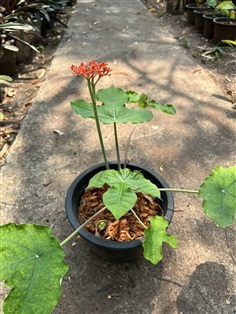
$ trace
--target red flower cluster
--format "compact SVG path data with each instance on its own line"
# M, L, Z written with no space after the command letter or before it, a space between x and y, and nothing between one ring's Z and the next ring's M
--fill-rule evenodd
M99 78L108 75L110 75L111 70L110 66L109 68L105 62L103 62L99 63L93 60L86 65L82 62L79 66L73 65L71 67L72 70L75 74L83 76L88 79L92 79L98 76Z

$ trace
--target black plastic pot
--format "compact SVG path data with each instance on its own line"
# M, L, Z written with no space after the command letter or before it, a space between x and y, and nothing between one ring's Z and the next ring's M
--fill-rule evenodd
M214 40L213 38L214 44L218 44L222 41L220 40L235 40L236 38L236 19L230 19L230 23L226 22L228 21L228 18L221 17L217 18L216 18L213 20L214 24Z
M0 56L0 75L14 75L16 72L16 53L13 51L6 49L3 48L3 54L4 55Z
M204 20L203 15L207 13L208 11L208 9L204 8L199 8L194 10L195 22L195 29L201 32L204 32Z
M213 38L214 36L214 26L213 19L217 17L221 17L223 16L219 13L215 14L217 15L213 17L213 13L208 13L203 15L204 25L204 37L207 38Z
M192 4L197 5L197 4L196 0L186 0L186 4Z
M89 243L92 250L100 257L112 262L118 263L129 262L141 256L143 252L142 243L140 240L135 240L124 242L119 242L108 240L95 236L84 228L79 233L81 237L85 239ZM65 202L66 212L70 223L75 230L80 226L78 219L78 205L86 187L87 187L89 180L97 173L105 169L105 164L101 163L86 170L76 178L68 189ZM143 174L145 178L149 180L160 188L168 188L168 185L162 177L155 172L143 166L140 166L130 162L127 166L130 170L139 170ZM161 204L168 222L171 222L174 211L174 203L173 194L170 192L162 192L161 194L162 204ZM117 163L111 162L109 165L110 169L117 169Z
M210 7L204 4L202 8L200 8L195 4L186 4L187 14L187 22L192 25L195 25L195 15L194 10L199 10L203 9L205 10L209 8Z

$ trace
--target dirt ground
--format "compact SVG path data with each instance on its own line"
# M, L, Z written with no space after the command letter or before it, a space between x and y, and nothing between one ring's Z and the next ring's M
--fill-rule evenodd
M63 33L64 29L59 23L55 29L51 30L39 46L41 53L33 55L29 63L19 65L17 73L13 78L14 80L11 87L4 88L4 97L3 101L0 105L0 120L1 124L0 131L0 168L4 163L9 149L21 127L22 122L34 100L49 68L54 53ZM176 39L176 45L183 45L196 60L200 64L199 72L202 68L208 71L209 74L223 93L225 99L235 108L236 98L236 51L235 47L216 47L211 41L204 38L202 33L195 30L194 27L187 24L186 12L182 15L169 15L165 14L166 7L164 1L154 0L142 0L150 12L158 18L162 19L163 24ZM74 9L70 7L62 18L64 23L68 18L70 11Z

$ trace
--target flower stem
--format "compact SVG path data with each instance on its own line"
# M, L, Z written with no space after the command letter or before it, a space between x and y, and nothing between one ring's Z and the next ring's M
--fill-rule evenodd
M79 227L63 241L60 244L61 247L67 243L69 241L83 228L91 221L106 209L106 207L104 207L102 208L87 220Z
M129 135L126 145L125 149L124 158L124 168L125 170L128 160L128 151L131 139L132 136L137 126L136 124L135 127L134 127Z
M117 160L118 166L118 170L122 169L121 168L120 158L119 145L118 140L117 129L116 122L113 123L114 129L115 142L116 148Z
M174 192L178 192L187 193L198 194L199 191L193 190L178 189L172 188L159 188L159 191L164 191L169 192L167 191Z
M91 80L87 79L88 86L92 102L94 114L96 125L97 130L99 138L101 148L105 164L107 170L108 169L109 169L108 161L106 155L106 153L103 141L100 125L98 116L96 104L95 89L95 84L90 82L90 81Z

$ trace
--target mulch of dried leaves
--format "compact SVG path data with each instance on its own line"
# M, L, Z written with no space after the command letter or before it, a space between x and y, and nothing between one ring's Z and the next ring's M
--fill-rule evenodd
M107 209L86 225L87 230L99 237L106 239L122 242L137 239L143 237L145 229L132 212L130 211L118 220L116 220L111 212ZM85 191L81 199L78 211L78 218L81 224L83 223L91 217L102 208L105 206L101 198L108 188L108 186L101 188L92 188L85 190ZM145 226L149 227L149 218L156 215L163 216L163 211L158 202L148 195L137 193L137 201L133 208L133 210Z

